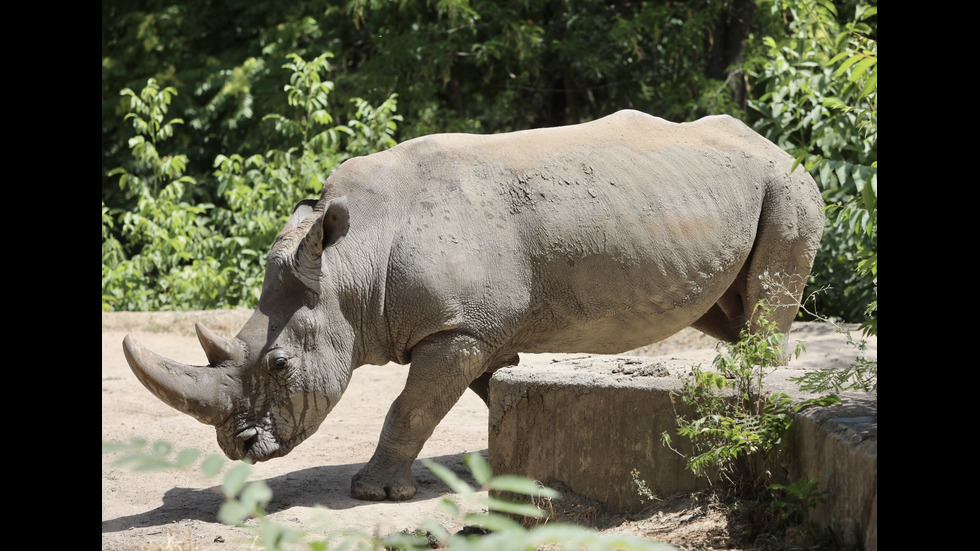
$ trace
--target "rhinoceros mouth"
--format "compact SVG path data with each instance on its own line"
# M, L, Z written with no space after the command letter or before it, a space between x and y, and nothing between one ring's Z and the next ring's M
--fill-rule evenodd
M251 426L240 430L230 439L219 438L219 443L228 457L235 460L249 460L256 463L283 456L287 454L314 431L309 429L287 440L281 440L268 430L260 426Z
M274 435L262 428L253 426L244 429L235 434L230 443L230 449L226 449L226 453L233 459L247 459L257 463L285 455L292 448L281 444Z

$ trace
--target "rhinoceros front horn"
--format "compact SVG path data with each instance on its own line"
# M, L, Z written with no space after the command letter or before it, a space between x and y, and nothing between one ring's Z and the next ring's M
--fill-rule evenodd
M144 386L165 403L178 410L192 416L206 424L217 425L230 415L235 397L241 395L241 387L237 371L244 356L244 349L238 342L221 339L202 326L198 326L198 335L212 366L190 366L159 356L140 344L128 334L123 341L124 352L131 369Z

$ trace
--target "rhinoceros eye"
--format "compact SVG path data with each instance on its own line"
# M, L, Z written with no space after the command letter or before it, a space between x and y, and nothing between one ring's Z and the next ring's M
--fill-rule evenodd
M267 359L270 370L278 371L285 370L288 366L288 357L285 351L281 349L277 349L270 352Z

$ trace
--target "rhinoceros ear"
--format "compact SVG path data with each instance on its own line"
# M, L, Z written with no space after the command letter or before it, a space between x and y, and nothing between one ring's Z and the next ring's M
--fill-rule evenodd
M322 254L326 248L336 243L346 235L349 229L349 214L346 197L342 197L331 200L317 220L313 224L299 244L296 253L296 274L310 290L320 293L319 280L322 273ZM293 216L297 217L299 206Z
M329 202L322 217L323 245L323 249L334 244L346 235L349 229L349 213L346 197L340 197Z

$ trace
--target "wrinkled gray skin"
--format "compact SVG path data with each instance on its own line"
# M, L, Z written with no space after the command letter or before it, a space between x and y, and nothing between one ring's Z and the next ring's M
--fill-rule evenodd
M147 388L170 405L216 427L219 445L230 458L261 461L284 455L314 432L339 400L356 368L362 364L412 363L405 388L389 410L375 455L353 479L351 495L365 500L410 499L417 489L409 468L437 424L469 386L486 400L490 373L518 362L518 352L616 353L663 339L688 325L729 342L751 321L754 304L765 300L781 330L789 330L822 233L822 199L812 179L789 156L736 120L723 115L677 125L629 110L587 124L498 135L436 135L408 141L388 151L347 161L330 176L320 201L302 201L272 247L258 308L235 339L225 340L197 326L210 366L190 367L157 356L127 337L123 345L131 367Z

